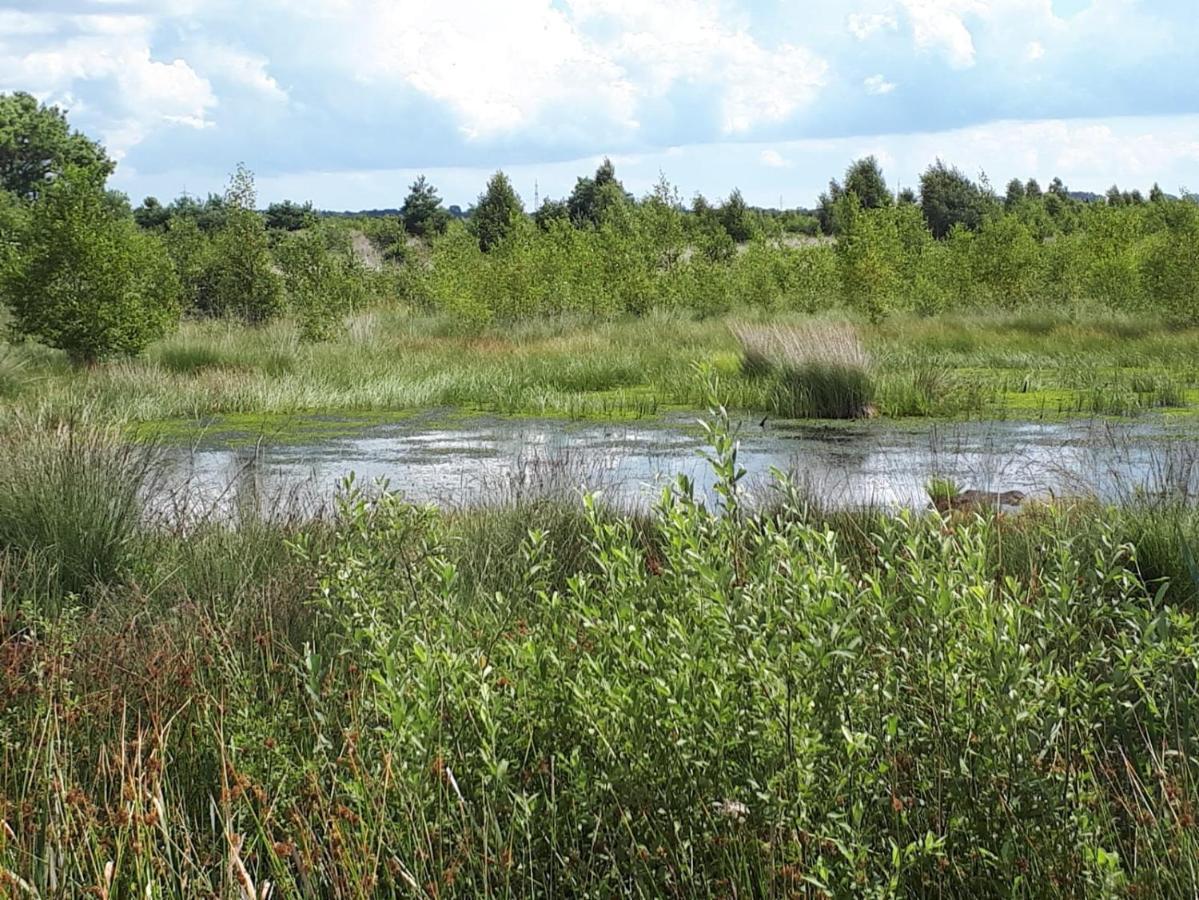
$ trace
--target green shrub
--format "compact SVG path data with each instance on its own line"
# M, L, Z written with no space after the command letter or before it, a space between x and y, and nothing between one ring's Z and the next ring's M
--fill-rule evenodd
M71 169L45 189L32 209L19 261L0 270L0 294L11 310L16 331L67 353L75 363L93 363L107 356L136 354L178 323L180 287L164 248L155 236L141 231L131 219L114 217L105 200L104 191L93 172Z
M235 316L250 324L260 324L270 321L283 310L285 298L282 278L276 270L269 250L270 242L262 216L255 209L256 195L252 173L240 166L232 177L225 199L226 217L212 239L212 313L221 316Z
M366 295L365 274L348 252L331 249L322 234L310 229L289 234L276 247L275 256L283 273L288 305L299 326L302 337L307 340L325 340L339 332L345 317L363 304Z
M1199 322L1199 205L1185 202L1170 204L1165 215L1165 227L1148 238L1141 267L1147 296L1157 312L1179 321L1194 323Z

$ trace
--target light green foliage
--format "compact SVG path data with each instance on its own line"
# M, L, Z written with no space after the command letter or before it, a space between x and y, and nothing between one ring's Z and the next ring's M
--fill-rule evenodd
M68 168L88 170L101 184L115 167L99 144L70 129L64 112L53 106L43 106L31 94L18 92L10 94L0 94L0 191L9 191L24 200L35 200L53 179L64 174Z
M219 316L234 316L250 324L260 324L271 320L282 310L284 303L283 280L275 269L269 250L269 240L262 216L255 210L256 196L252 172L240 165L231 178L224 200L224 221L213 236L212 313Z
M893 216L889 213L865 212L854 194L846 193L838 201L833 215L840 224L836 251L843 295L850 308L860 311L872 321L879 321L894 303L900 281L901 245Z
M1042 281L1039 269L1041 262L1040 246L1028 228L1014 217L1005 216L987 219L969 241L966 262L976 302L985 307L1011 309L1023 306L1035 299Z
M112 217L95 170L68 169L50 186L42 190L40 200L32 206L19 258L0 272L0 295L12 312L15 331L63 351L76 363L92 363L107 356L136 354L173 327L179 319L180 286L160 240L139 230L132 219Z
M341 330L344 317L362 305L366 297L365 276L345 246L329 246L331 235L311 229L291 234L282 240L275 249L275 257L283 273L288 307L299 327L301 335L306 340L326 340Z
M1199 322L1199 205L1186 201L1158 206L1162 227L1147 240L1142 265L1142 278L1148 301L1159 313L1187 322Z
M213 240L200 228L195 217L177 216L169 220L162 239L182 287L183 307L185 314L217 315L216 278L219 267Z
M833 896L1193 896L1199 879L1193 807L1199 792L1198 628L1179 540L1197 533L1187 508L1048 504L1013 516L859 511L822 514L786 482L764 510L747 501L732 418L718 404L725 385L706 378L708 459L716 479L716 509L701 504L688 478L678 478L648 516L619 515L598 503L547 500L456 514L412 507L396 495L347 483L329 517L299 526L252 517L175 532L138 528L100 502L112 477L130 497L137 474L118 462L93 467L85 434L5 447L0 486L0 547L6 656L0 797L5 812L4 879L31 895L142 897L147 883L164 896L277 896L711 896L788 896L818 891ZM59 609L51 549L68 534L80 535L88 616ZM114 557L97 536L116 536Z

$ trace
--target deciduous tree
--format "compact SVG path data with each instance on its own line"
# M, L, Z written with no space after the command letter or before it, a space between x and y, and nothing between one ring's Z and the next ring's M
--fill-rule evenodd
M11 310L17 332L64 351L75 363L93 363L108 356L137 354L179 321L179 282L159 238L138 228L131 218L114 216L105 199L102 168L66 168L51 183L42 185L23 238L24 250L19 259L0 273L0 293Z

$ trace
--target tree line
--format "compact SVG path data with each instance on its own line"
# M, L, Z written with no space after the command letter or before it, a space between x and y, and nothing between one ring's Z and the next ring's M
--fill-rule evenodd
M289 314L309 340L329 337L347 313L376 295L395 296L448 313L467 324L571 311L610 315L678 305L710 315L739 306L814 310L841 303L874 319L899 310L928 314L965 306L1013 307L1037 299L1059 303L1091 302L1199 321L1199 207L1192 196L1170 197L1155 185L1147 196L1113 187L1100 202L1085 202L1055 178L1044 191L1035 179L1010 181L1001 197L990 185L938 160L925 169L917 189L892 192L875 157L855 161L827 188L812 211L755 209L736 190L715 204L698 195L687 204L664 178L640 200L625 188L608 158L561 199L547 198L530 215L507 175L496 171L470 210L448 207L424 175L416 179L395 215L351 220L322 216L311 204L283 201L259 210L252 173L239 165L223 193L162 203L150 196L135 208L106 184L115 166L101 145L70 128L64 113L25 94L0 95L0 291L15 337L36 339L85 364L113 355L135 354L174 327L182 315L236 318L255 325ZM367 235L387 265L381 273L367 268L350 243L354 229Z

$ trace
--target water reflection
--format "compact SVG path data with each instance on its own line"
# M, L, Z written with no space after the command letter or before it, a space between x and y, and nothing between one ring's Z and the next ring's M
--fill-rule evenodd
M500 499L598 489L613 503L646 507L677 474L690 475L700 492L711 497L713 476L701 456L703 438L692 417L681 417L653 424L569 424L558 421L471 419L449 425L431 416L345 429L343 435L300 443L230 443L228 437L205 437L196 446L171 452L171 497L187 497L192 508L237 509L240 505L287 498L288 508L316 509L351 471L362 481L381 479L413 501L462 506ZM739 423L742 465L748 470L747 485L760 489L771 481L774 468L788 473L825 503L834 506L873 504L923 506L927 500L923 486L932 476L949 477L963 487L985 490L1021 490L1029 494L1094 493L1113 500L1132 491L1197 490L1198 432L1160 420L1116 424L1101 422L1036 423L996 421L943 424L874 422L834 424L768 422L763 429L756 418Z

